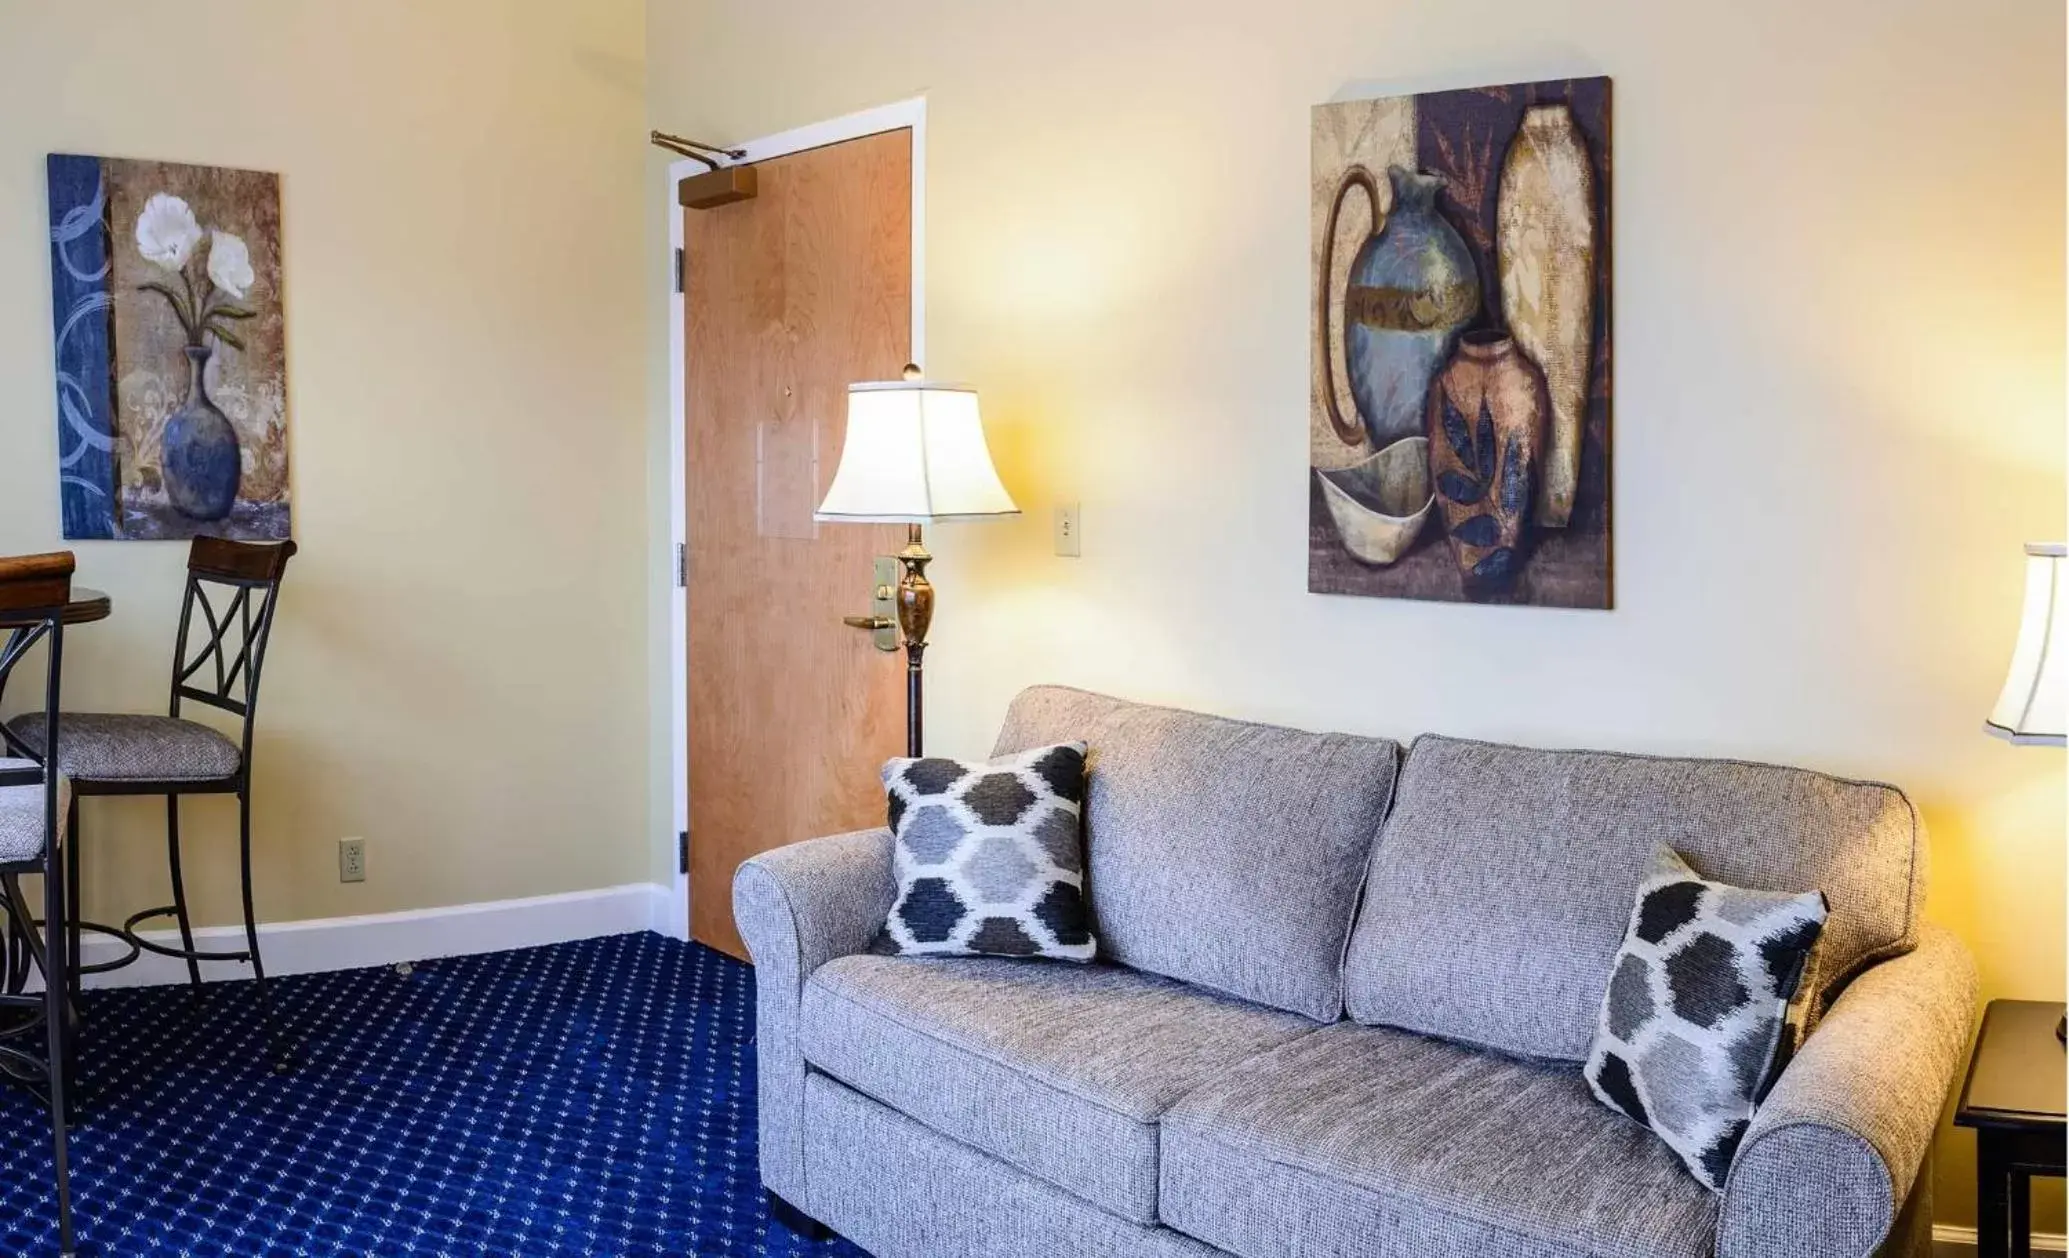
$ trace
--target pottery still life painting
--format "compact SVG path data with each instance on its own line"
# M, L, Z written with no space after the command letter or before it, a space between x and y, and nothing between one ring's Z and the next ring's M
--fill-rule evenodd
M1610 80L1591 77L1318 105L1312 116L1312 246L1309 589L1321 593L1592 608L1611 606Z
M243 540L277 540L290 536L284 325L281 296L281 212L277 175L235 169L54 154L48 162L61 513L66 539L174 539L208 535Z

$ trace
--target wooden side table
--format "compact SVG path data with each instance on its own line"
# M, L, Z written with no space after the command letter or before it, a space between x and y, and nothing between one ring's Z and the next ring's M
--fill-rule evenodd
M2065 1048L2054 1032L2065 1011L2062 1003L2000 1000L1989 1004L1971 1057L1954 1122L1976 1130L1978 1178L1978 1258L2030 1258L2030 1181L2033 1175L2063 1176L2065 1172Z

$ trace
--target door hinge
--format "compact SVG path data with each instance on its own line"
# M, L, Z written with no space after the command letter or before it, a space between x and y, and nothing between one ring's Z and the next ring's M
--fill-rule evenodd
M687 830L679 831L678 842L678 873L685 875L689 874L689 836Z
M675 548L675 581L677 588L687 589L687 567L686 544L678 543Z
M675 293L680 294L685 291L685 259L684 250L678 247L674 249L673 264L673 285Z

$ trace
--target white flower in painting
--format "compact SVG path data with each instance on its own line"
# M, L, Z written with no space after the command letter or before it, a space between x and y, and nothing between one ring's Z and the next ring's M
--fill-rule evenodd
M147 260L175 272L182 268L201 239L202 231L190 207L181 198L165 193L157 193L148 200L137 221L136 234L139 252Z
M241 300L245 298L255 278L247 245L239 236L219 230L212 230L207 266L209 277L216 287L234 299Z

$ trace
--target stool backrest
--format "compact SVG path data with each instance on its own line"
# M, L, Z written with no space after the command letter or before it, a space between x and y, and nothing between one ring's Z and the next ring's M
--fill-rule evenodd
M297 551L295 542L253 543L198 536L193 540L176 647L170 712L178 717L183 700L197 702L243 717L248 761L251 724L280 584L288 561Z

